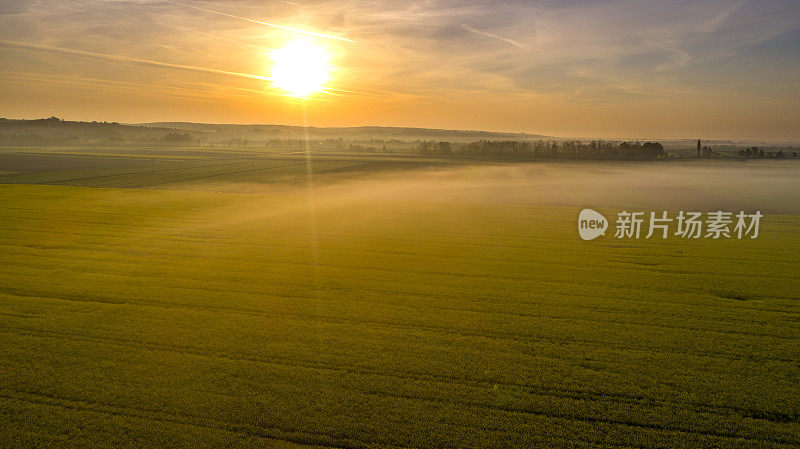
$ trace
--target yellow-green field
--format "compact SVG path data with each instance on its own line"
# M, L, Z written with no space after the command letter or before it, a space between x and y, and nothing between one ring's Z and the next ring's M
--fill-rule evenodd
M301 158L295 171L271 178L276 184L295 178L296 189L263 189L268 161L254 158L210 184L215 168L201 168L201 161L178 162L171 174L133 176L128 168L78 168L86 177L50 169L1 180L0 202L0 447L313 447L482 448L532 447L787 448L800 446L800 348L800 215L773 213L763 219L760 238L749 240L621 240L608 236L588 243L577 238L576 220L580 207L430 197L375 194L362 170L383 170L369 161L332 161L341 171L360 171L360 189L373 194L343 195L349 187L314 188ZM194 181L184 172L187 162L198 171ZM391 181L419 179L412 170Z

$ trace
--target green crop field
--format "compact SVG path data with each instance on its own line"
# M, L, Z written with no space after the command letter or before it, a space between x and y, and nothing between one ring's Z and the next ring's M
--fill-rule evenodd
M403 187L464 165L464 161L421 159L410 156L305 156L246 152L145 152L4 150L0 156L0 403L0 447L61 447L200 448L204 447L479 448L538 447L724 448L793 447L800 445L800 218L790 197L782 197L765 214L758 239L615 239L611 235L587 243L577 236L578 202L567 189L547 190L550 201L526 202L515 194L501 200L471 175L452 175L447 193L421 182L412 193ZM786 191L745 188L753 197L796 190L793 175L785 175ZM618 199L595 206L609 217L629 205ZM606 168L589 164L565 168L580 177ZM740 193L718 194L722 205L748 200ZM78 159L66 169L56 169L55 157ZM547 185L563 183L540 164ZM485 178L499 182L508 177L492 174ZM701 167L721 175L726 168ZM639 164L620 168L635 173Z

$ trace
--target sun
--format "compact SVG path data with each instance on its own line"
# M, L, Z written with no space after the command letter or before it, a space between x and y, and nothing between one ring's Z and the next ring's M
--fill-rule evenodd
M273 64L272 69L272 80L273 86L283 91L289 96L298 97L306 97L321 90L329 79L329 54L324 48L307 40L303 39L289 42L283 47L269 52Z

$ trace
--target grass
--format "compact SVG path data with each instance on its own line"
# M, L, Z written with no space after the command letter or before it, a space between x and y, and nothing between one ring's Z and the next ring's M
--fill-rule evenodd
M324 182L326 177L338 180L342 178L341 174L370 173L456 164L464 161L430 158L422 158L418 155L391 155L315 154L308 160L303 152L268 150L169 149L159 148L146 149L108 148L58 148L48 149L0 148L0 166L9 169L0 173L0 183L13 184L42 184L99 187L198 190L212 190L222 185L281 183L294 184L306 174L310 165L318 180Z
M800 216L771 215L763 222L762 236L754 240L580 241L575 230L577 208L423 201L308 199L305 195L220 194L197 184L198 192L175 189L144 190L53 185L0 185L0 424L0 447L454 447L477 448L532 447L795 447L800 444L800 366L797 239Z

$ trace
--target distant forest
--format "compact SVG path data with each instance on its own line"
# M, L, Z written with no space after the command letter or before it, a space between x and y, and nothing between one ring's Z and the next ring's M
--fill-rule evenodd
M642 142L637 141L558 139L533 134L388 127L325 128L278 125L236 125L171 122L133 125L113 122L78 122L52 118L23 120L0 118L0 146L42 147L47 146L148 146L263 149L268 150L357 153L410 153L440 157L492 158L509 160L548 159L643 160L687 158L793 159L798 157L797 148L791 145L751 146L728 141L707 142L701 147L698 141L689 139L660 142Z
M653 160L666 158L663 145L656 142L624 142L596 140L585 142L574 140L554 141L556 140L544 141L483 141L463 143L425 141L418 144L417 149L421 154L452 155L515 159L556 158L573 159L644 160Z

